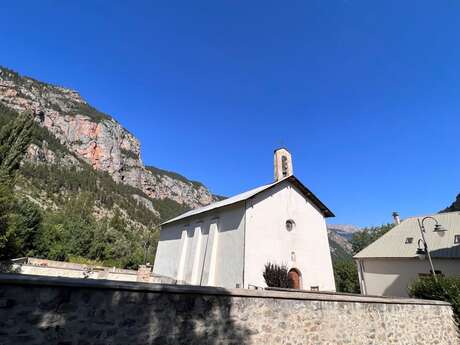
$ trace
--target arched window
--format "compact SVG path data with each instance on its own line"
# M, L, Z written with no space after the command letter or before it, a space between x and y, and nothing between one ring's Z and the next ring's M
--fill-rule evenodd
M287 157L283 155L281 158L282 172L283 177L286 177L288 173L288 162Z
M290 232L290 231L294 230L295 226L295 224L294 220L290 219L288 220L287 220L285 224L286 230Z

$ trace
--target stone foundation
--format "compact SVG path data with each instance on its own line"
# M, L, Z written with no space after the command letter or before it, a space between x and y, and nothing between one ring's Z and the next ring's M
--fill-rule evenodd
M386 298L303 292L263 291L136 283L130 283L17 275L0 275L0 344L59 344L63 345L134 344L293 344L326 345L339 344L416 344L431 345L460 344L450 305L444 302Z

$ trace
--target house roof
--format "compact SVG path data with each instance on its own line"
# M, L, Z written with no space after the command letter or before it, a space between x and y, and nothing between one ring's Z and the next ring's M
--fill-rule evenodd
M419 240L421 235L417 220L424 218L422 217L413 217L406 219L392 229L384 235L355 255L354 258L358 259L365 258L415 258ZM425 223L425 236L432 258L460 258L460 244L454 244L454 239L455 235L460 235L460 212L451 212L429 215L438 221L447 231L441 233L433 232L434 226L434 221L428 219ZM412 243L406 243L406 238L413 238Z
M161 224L161 225L165 225L213 210L234 204L243 201L247 200L285 181L287 181L291 183L299 189L303 195L311 201L322 213L326 217L334 217L334 215L311 191L298 180L295 176L292 175L279 181L269 184L261 186L226 199L210 204L206 206L189 211L182 214Z

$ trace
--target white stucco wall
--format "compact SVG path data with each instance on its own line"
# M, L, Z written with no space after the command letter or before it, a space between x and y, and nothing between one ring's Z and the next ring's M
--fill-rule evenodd
M410 283L417 278L420 273L426 274L430 272L429 262L426 260L422 261L416 258L412 259L389 259L384 258L380 259L360 259L362 271L361 289L363 294L382 296L391 296L408 297L407 288ZM440 271L445 275L460 275L460 260L440 259L434 259L433 263L435 270ZM358 263L358 270L360 269Z
M290 268L294 267L300 270L302 277L301 282L303 290L318 286L321 291L335 291L335 285L325 220L321 212L292 185L288 182L284 182L267 191L266 191L247 201L246 224L245 269L244 275L245 279L245 288L249 285L266 286L262 273L265 265L268 261L280 264L284 263ZM290 232L286 231L285 222L290 219L294 220L296 224L294 230Z
M189 218L183 221L167 225L161 230L154 267L154 273L174 278L187 284L217 286L235 288L239 283L242 287L243 279L244 229L244 202L243 202Z

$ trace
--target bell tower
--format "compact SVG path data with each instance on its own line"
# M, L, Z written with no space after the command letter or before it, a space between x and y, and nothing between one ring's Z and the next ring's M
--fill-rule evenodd
M275 181L279 181L289 176L293 175L292 157L290 153L287 149L283 148L279 148L274 151L274 173Z

